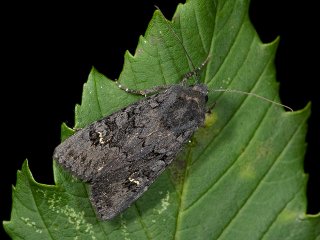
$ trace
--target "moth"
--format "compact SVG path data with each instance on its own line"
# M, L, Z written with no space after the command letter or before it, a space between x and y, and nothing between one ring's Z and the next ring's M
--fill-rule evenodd
M208 90L204 84L187 85L186 80L193 75L196 71L185 74L182 83L170 86L156 94L145 98L127 107L91 124L80 130L56 147L53 157L56 161L78 178L90 184L91 192L90 199L98 214L102 220L111 219L120 213L128 207L145 192L148 188L175 158L182 148L196 130L204 123Z

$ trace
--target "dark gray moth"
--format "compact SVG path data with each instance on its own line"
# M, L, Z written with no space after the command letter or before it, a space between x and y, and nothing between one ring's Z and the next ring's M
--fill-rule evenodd
M192 135L204 122L206 110L207 94L207 86L198 83L188 87L187 80L199 71L205 65L205 61L200 67L186 74L180 84L141 91L126 90L130 92L144 94L158 92L102 119L92 123L88 126L80 130L56 147L53 157L56 161L78 178L90 184L91 192L90 200L100 218L104 220L113 218L128 207L145 192L148 188L175 158Z

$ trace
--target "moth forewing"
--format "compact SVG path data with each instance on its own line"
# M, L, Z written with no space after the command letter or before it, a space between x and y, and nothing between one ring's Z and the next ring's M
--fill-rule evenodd
M206 86L202 84L197 84L193 86L184 86L184 84L176 84L159 93L143 99L125 108L91 124L77 132L58 146L54 153L54 159L77 177L82 180L90 183L91 187L90 199L99 216L102 220L111 219L128 207L145 192L148 188L175 158L182 149L184 144L188 142L195 130L204 123L206 110L207 92Z

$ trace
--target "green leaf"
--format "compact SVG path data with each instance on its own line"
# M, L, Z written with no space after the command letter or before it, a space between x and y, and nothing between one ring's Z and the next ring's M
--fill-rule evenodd
M16 186L13 190L13 207L10 221L3 223L7 233L14 239L286 239L320 239L320 215L314 216L306 215L306 175L303 171L303 160L305 149L306 122L310 113L310 106L296 112L285 112L281 107L250 96L232 93L217 93L212 89L227 88L251 92L279 102L278 85L275 79L274 58L278 40L265 45L261 42L248 18L249 0L226 1L220 0L191 0L183 5L179 5L172 22L166 22L157 10L154 15L144 36L140 38L135 55L126 52L124 68L118 81L131 89L145 89L160 85L177 83L192 67L178 38L182 41L194 64L198 67L210 54L211 58L200 78L210 87L209 105L216 104L204 127L199 130L179 157L137 202L114 220L102 222L97 219L88 198L88 186L73 177L54 163L53 167L56 186L50 186L37 183L33 178L26 162L18 173ZM111 81L93 68L84 87L81 106L76 106L76 128L84 127L89 123L137 101L139 97L131 95L121 90ZM62 129L62 140L73 132L64 125Z

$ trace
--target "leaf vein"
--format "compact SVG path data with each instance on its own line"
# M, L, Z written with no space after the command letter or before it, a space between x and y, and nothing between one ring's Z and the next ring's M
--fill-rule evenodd
M213 1L213 3L215 6L214 11L215 9L214 17L213 14L210 12L212 11L208 11L210 16L213 18L212 36L211 34L210 38L211 36L210 44L211 42L208 53L209 55L209 57L212 51L213 39L216 27L217 14L218 4L216 1ZM209 67L206 67L205 70L205 80L203 81L207 82L206 79L207 79Z
M164 74L164 72L162 66L161 56L160 54L158 44L157 47L157 53L158 59L157 57L159 65L159 69L161 73L162 74L160 74L164 83L165 86L166 84L166 80Z
M199 22L198 16L195 11L195 9L193 9L193 13L195 17L196 22L196 26L197 30L196 30L198 33L201 43L202 48L205 53L206 51L205 47L204 38L202 32L200 29L201 24Z
M140 224L141 224L143 230L144 230L146 238L151 240L152 238L153 237L149 236L148 232L147 227L143 221L141 212L137 204L134 204L135 207L137 211Z
M35 199L32 187L30 183L31 178L30 180L28 175L27 177L28 179L28 183L30 191L31 192L33 201L35 206L36 206L38 214L42 222L45 227L46 231L47 231L50 238L53 239L54 239L51 232L50 233L49 228L44 220L44 219L38 206Z
M96 94L97 101L97 105L101 116L103 116L102 107L101 109L100 100L98 94L97 79L97 77L95 73L94 80L94 86Z
M236 33L236 34L231 41L228 49L225 53L226 57L223 58L223 60L218 67L216 71L215 76L218 74L221 69L221 67L225 65L225 61L227 60L229 55L230 55L231 50L234 46L237 39L238 39L243 26L243 24L241 24L241 27L239 27ZM216 33L212 39L213 44L214 44L215 40L219 34L221 30L220 31ZM244 20L243 18L246 16L243 13L242 19L242 23ZM234 8L233 6L233 10L230 12L233 12ZM231 13L229 17L232 15ZM222 28L221 28L219 29L224 29Z
M260 238L261 240L265 238L267 234L271 229L273 225L277 222L277 220L282 212L288 207L288 206L295 198L304 187L305 186L301 185L298 191L294 194L292 196L289 200L288 198L288 202L286 202L282 208L277 211L276 217L272 220L266 229L263 233Z
M177 235L179 227L180 219L181 217L182 201L185 188L185 180L187 176L188 167L190 159L191 152L191 148L189 148L187 155L186 161L188 161L184 170L183 178L182 182L181 193L179 200L177 215L175 228L174 235L173 239L177 239Z

